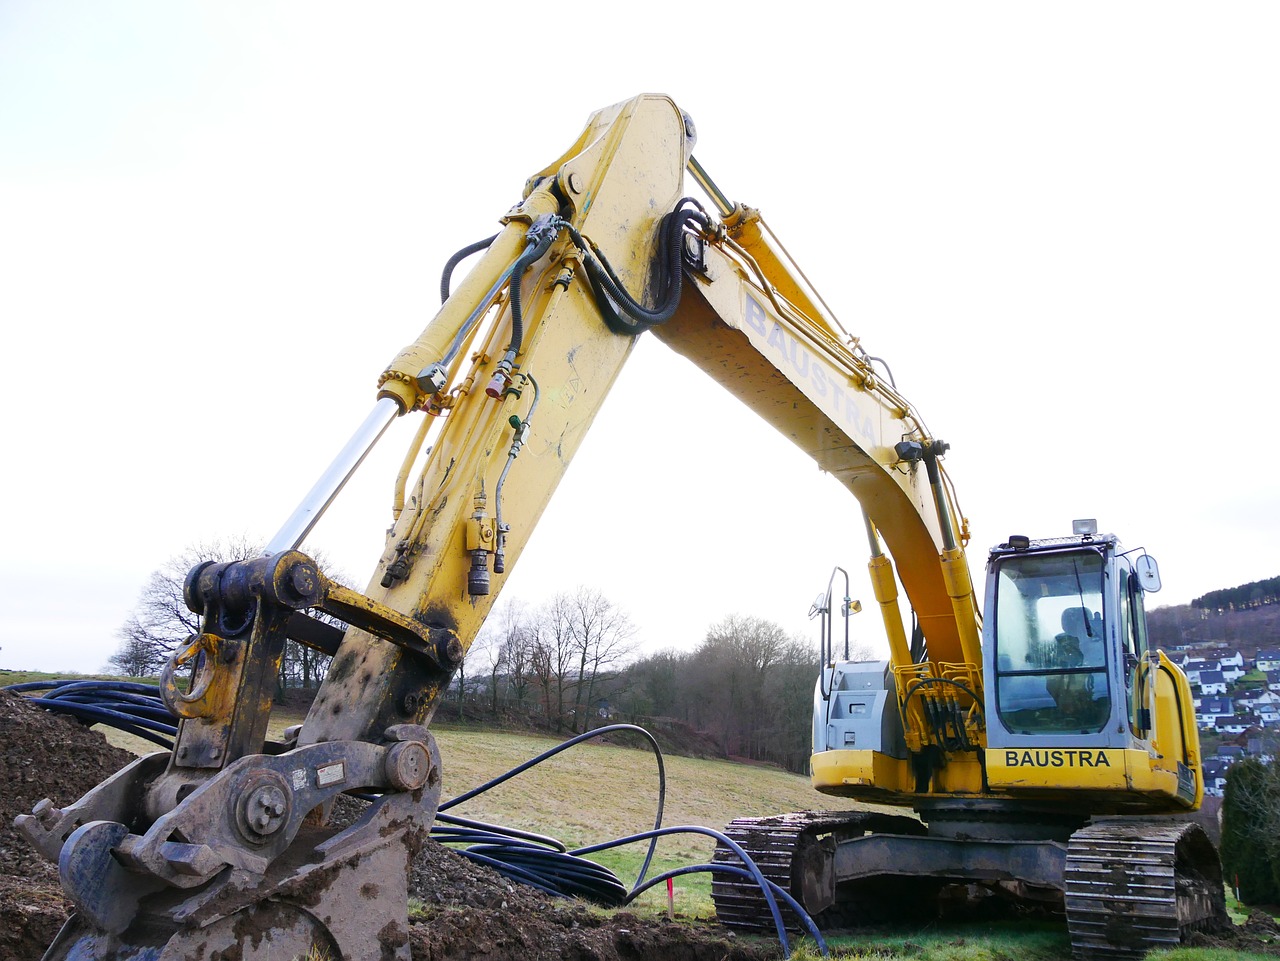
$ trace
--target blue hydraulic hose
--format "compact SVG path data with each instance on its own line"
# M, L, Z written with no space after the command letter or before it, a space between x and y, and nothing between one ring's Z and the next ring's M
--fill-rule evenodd
M53 680L27 682L8 686L3 689L23 696L31 692L48 692L41 697L27 697L32 704L54 712L70 715L88 723L104 723L152 742L167 749L172 749L177 730L176 720L160 698L158 686L132 682L88 680Z
M730 849L741 860L755 882L760 888L774 921L779 940L786 954L790 956L790 948L780 910L767 880L753 860L737 843L720 832L702 826L680 826L659 829L572 850L571 854L579 856L646 839L678 833L702 834L713 838Z
M743 867L721 863L686 866L668 871L651 879L631 891L627 899L628 904L641 894L665 880L687 874L712 872L731 874L754 880L752 873ZM789 892L771 880L765 879L769 888L777 897L781 897L806 927L817 944L823 956L828 956L829 949L816 924L811 917Z

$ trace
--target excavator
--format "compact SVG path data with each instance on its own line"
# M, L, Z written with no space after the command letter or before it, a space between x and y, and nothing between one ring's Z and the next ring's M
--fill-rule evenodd
M172 658L159 679L167 707L181 719L173 749L141 757L65 808L44 800L18 826L57 868L74 913L44 956L46 961L327 957L359 961L408 960L406 865L430 828L441 796L441 759L428 726L438 703L639 337L647 332L700 368L787 437L853 494L865 519L871 574L892 657L861 664L835 652L832 625L853 605L826 603L823 660L815 698L812 781L819 792L911 809L911 815L852 812L784 815L732 824L744 847L815 915L834 918L965 883L1062 903L1078 955L1132 957L1224 916L1221 874L1213 848L1197 825L1167 815L1194 810L1204 793L1189 687L1177 667L1147 644L1142 599L1160 580L1153 560L1083 523L1073 536L1039 540L1014 535L990 553L983 620L963 549L968 535L942 462L947 449L811 285L756 209L728 200L694 157L694 123L667 96L645 94L596 112L563 156L531 175L494 236L460 250L445 268L440 311L380 375L374 407L259 558L195 566L183 591L202 628ZM367 454L399 416L419 420L391 493L392 528L364 592L333 582L299 546ZM283 649L290 638L332 655L331 667L304 721L273 741L267 730ZM716 880L716 910L727 924L759 924L760 896ZM355 823L336 827L328 817L337 795L358 792L373 800ZM467 258L475 263L454 290L451 273ZM910 607L910 630L900 607L898 584ZM584 550L601 536L584 524ZM704 199L688 197L687 176Z

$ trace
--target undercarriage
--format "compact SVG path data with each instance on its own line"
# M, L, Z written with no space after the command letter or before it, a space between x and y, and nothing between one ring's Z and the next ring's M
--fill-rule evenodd
M1139 958L1149 950L1177 946L1193 930L1210 929L1226 922L1222 876L1213 846L1198 824L1166 818L1122 818L1075 825L1060 817L1042 817L978 802L929 812L929 825L908 816L861 812L807 812L734 820L724 832L756 860L764 875L790 892L825 930L934 917L959 897L972 912L975 897L1000 903L1017 912L1035 911L1065 916L1076 958ZM712 892L720 922L741 929L769 929L773 923L762 895L750 883L716 874ZM716 852L716 863L731 863L735 856L722 845Z

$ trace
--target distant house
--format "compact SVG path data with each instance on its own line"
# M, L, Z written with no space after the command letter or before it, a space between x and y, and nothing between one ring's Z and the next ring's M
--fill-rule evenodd
M1230 668L1239 668L1243 672L1245 665L1243 655L1238 651L1225 653L1217 658L1221 669L1225 671Z
M1188 681L1193 687L1201 683L1201 673L1207 671L1218 671L1219 667L1216 661L1211 661L1200 659L1195 659L1187 662L1184 668Z
M1269 705L1257 708L1257 714L1264 727L1280 727L1280 705Z
M1217 756L1227 760L1228 764L1244 757L1245 753L1244 747L1234 744L1225 744L1218 747Z
M1217 719L1221 717L1229 718L1234 716L1235 710L1231 699L1223 696L1208 696L1202 698L1196 712L1197 723L1202 727L1215 727Z
M1258 724L1257 718L1249 715L1242 716L1222 717L1215 718L1214 727L1219 734L1242 734L1251 727Z
M1266 675L1267 685L1268 689L1274 692L1280 692L1280 670L1268 671Z
M1231 764L1231 760L1219 757L1211 757L1204 760L1202 767L1204 776L1206 794L1214 796L1221 796L1225 788L1227 771Z
M1224 678L1229 684L1233 684L1248 673L1242 664L1229 663L1226 659L1220 662L1220 668ZM1236 659L1242 661L1243 659L1237 654Z
M1256 666L1258 670L1266 672L1280 671L1280 648L1269 648L1265 649L1259 649L1256 659Z
M1220 670L1202 670L1198 676L1198 684L1202 695L1206 696L1217 695L1226 695L1228 688L1227 682Z
M1275 759L1280 753L1280 738L1270 735L1260 735L1248 738L1246 749L1248 755L1259 758L1268 762Z

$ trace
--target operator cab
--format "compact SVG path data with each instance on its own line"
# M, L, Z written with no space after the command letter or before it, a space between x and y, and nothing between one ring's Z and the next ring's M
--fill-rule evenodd
M1132 563L1113 534L1098 535L1094 521L1077 522L1074 536L1037 540L1016 536L991 550L988 570L984 648L988 678L988 730L992 745L1017 745L1023 737L1039 740L1048 734L1101 746L1122 746L1133 735L1141 736L1141 718L1132 696L1134 668L1148 651L1142 595L1149 586L1160 586L1155 562L1145 554Z

